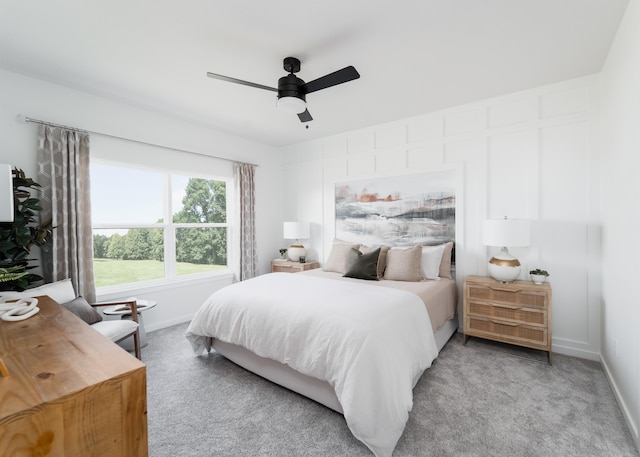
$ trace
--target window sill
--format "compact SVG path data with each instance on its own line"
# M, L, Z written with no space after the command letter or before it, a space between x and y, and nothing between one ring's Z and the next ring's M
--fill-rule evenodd
M233 282L234 276L231 270L219 270L215 274L197 275L191 275L188 277L184 277L169 279L164 279L119 285L103 287L96 290L96 293L98 301L107 301L117 299L127 295L135 296L137 294L143 295L144 294L179 288L195 284L225 282Z

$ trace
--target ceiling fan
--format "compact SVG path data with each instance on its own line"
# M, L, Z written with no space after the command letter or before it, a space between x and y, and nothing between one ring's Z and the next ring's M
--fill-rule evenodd
M293 113L297 113L301 122L308 122L314 120L306 107L306 95L310 93L344 83L353 80L357 79L361 76L353 66L349 66L314 80L307 83L294 75L300 71L300 60L294 57L286 57L283 63L283 67L289 74L283 77L279 78L277 88L267 86L238 79L214 73L207 72L207 76L212 78L248 86L266 90L278 92L277 107Z

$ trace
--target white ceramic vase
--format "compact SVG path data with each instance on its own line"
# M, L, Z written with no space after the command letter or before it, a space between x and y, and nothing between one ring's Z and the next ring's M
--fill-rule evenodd
M303 245L293 245L288 248L288 250L287 254L290 260L294 262L298 262L300 257L300 256L304 256L306 255L306 251Z

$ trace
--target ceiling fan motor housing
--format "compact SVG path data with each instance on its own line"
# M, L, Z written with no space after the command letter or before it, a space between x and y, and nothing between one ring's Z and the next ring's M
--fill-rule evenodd
M293 74L289 74L289 75L279 78L278 85L278 98L287 97L295 97L300 99L306 102L306 94L300 88L304 85L304 81L297 77Z

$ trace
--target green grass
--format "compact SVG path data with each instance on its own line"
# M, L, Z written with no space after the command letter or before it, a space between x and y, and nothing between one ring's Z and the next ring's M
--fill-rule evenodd
M101 259L94 259L94 274L97 288L114 285L144 281L164 278L164 263L159 261L149 260L123 260ZM187 263L177 263L176 268L178 277L179 276L227 268L223 265L206 265Z

